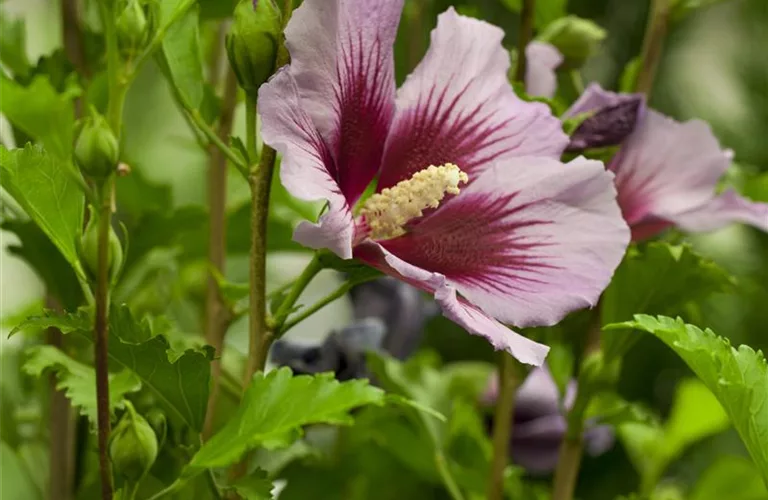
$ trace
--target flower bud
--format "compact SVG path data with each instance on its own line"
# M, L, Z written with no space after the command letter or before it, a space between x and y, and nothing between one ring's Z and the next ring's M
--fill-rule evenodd
M640 116L644 111L644 101L641 95L626 95L617 103L597 110L578 125L571 135L569 144L566 150L570 152L581 152L586 149L601 148L619 145L633 132Z
M606 36L606 31L595 23L589 20L570 15L556 20L547 26L537 39L554 45L565 58L564 66L571 69L581 67L587 59L594 54L598 46Z
M137 413L130 402L126 401L126 411L112 433L109 444L109 454L116 471L129 481L138 481L149 471L158 454L158 442L154 431L147 421Z
M143 8L138 0L128 0L127 4L118 17L116 23L116 29L118 45L122 54L126 56L131 56L146 46L149 36L149 23Z
M92 210L92 215L81 238L79 246L80 258L83 263L86 270L92 278L98 275L98 217L94 215ZM123 255L122 246L113 228L110 225L108 244L108 266L110 279L114 280L122 265Z
M74 155L77 163L84 174L95 179L103 179L107 177L115 170L119 155L119 144L117 139L105 119L92 108L90 117L86 118L75 145Z
M158 408L152 408L146 413L145 417L147 421L152 428L157 438L158 446L162 447L165 441L167 434L167 420L163 411Z
M226 47L229 60L239 84L248 95L255 96L258 89L269 77L273 72L281 31L281 12L272 0L242 0L235 8L233 25L226 39Z

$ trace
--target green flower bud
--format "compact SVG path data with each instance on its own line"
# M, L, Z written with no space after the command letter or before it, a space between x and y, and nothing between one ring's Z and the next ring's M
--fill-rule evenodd
M112 432L109 444L109 454L116 471L129 481L138 481L149 471L158 454L158 442L154 431L147 421L136 412L132 404L126 400L126 411Z
M118 44L122 54L126 56L131 56L143 48L146 44L149 38L150 26L143 8L138 0L128 0L127 4L118 17L116 23L116 29Z
M74 155L77 163L84 174L95 179L104 179L114 172L119 159L119 144L117 139L105 119L92 108L90 117L86 118L75 145Z
M79 246L80 258L83 263L86 270L91 277L95 279L98 273L98 217L91 211L92 215L81 238ZM110 225L108 244L108 265L110 278L114 280L122 265L123 255L122 246L113 228Z
M157 438L158 443L158 447L162 447L165 441L167 434L167 420L163 411L158 408L152 408L146 413L145 418L152 428Z
M258 89L269 77L273 73L281 32L281 12L272 0L242 0L235 8L232 27L226 39L226 47L229 60L240 86L251 96L255 96Z
M539 36L538 39L549 43L556 47L565 57L564 66L572 69L581 67L587 59L595 53L599 44L606 38L606 31L595 23L589 20L570 15L556 20L549 24Z

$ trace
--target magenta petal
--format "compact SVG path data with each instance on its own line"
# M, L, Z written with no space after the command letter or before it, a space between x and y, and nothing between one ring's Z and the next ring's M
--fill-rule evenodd
M398 91L397 109L385 150L378 189L390 187L431 165L454 163L473 178L474 174L491 162L504 158L531 155L559 157L568 142L559 122L545 104L524 102L516 96L508 81L509 55L501 44L504 34L501 29L479 20L461 16L451 8L438 17L437 28L432 32L430 48L422 61Z
M262 86L259 92L259 110L262 120L261 132L265 143L275 148L283 157L280 169L282 183L293 196L307 201L328 200L330 209L320 218L318 225L304 222L298 226L293 238L298 242L311 248L328 248L343 258L350 258L352 253L351 247L354 225L350 208L336 181L332 178L327 166L332 160L325 144L301 105L295 81L288 69L282 69L270 81Z
M297 82L302 105L328 145L334 160L331 172L350 204L354 204L378 171L385 141L394 110L394 76L393 45L404 0L305 0L294 13L286 29L286 41L291 57L290 70Z
M539 157L508 159L485 171L455 197L441 205L437 210L409 227L409 232L397 238L379 242L388 251L410 264L445 277L449 285L490 316L518 327L553 325L571 311L595 304L623 256L629 240L629 231L616 202L612 173L606 172L601 162L578 158L565 165L554 159Z
M555 71L559 65L563 62L563 55L552 45L547 43L534 41L528 44L525 51L526 55L526 67L525 82L526 92L531 96L550 98L554 97L557 87L557 77Z
M547 346L535 342L511 330L463 299L457 297L456 289L450 285L442 275L424 270L410 264L391 254L377 243L367 242L354 248L356 257L388 274L405 281L423 290L433 293L445 316L473 334L485 337L496 350L506 350L521 362L537 366L542 364L549 350Z
M699 120L680 123L650 109L615 158L610 162L609 169L615 173L619 204L628 223L633 227L648 221L673 220L677 216L702 207L713 198L716 185L730 164L731 153L723 150L707 124Z
M768 233L768 204L755 202L742 197L734 191L730 190L714 198L702 207L669 217L675 224L688 231L709 231L714 230L734 222L739 222L751 225Z

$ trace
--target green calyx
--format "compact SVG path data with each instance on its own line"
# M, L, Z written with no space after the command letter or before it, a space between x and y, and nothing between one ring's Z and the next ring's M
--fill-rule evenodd
M145 13L144 9L138 0L128 0L124 8L117 17L116 28L118 43L121 53L129 58L144 47L149 39L150 29L150 24Z
M282 28L280 11L273 0L242 0L235 8L233 25L226 39L226 48L228 57L239 84L247 94L255 96L258 89L269 77L273 72Z
M571 69L580 68L596 51L599 45L606 38L606 31L601 27L590 20L571 15L559 19L549 24L537 38L554 46L563 54L565 60L564 64L566 68Z
M149 423L140 415L136 412L130 401L125 401L126 411L112 432L109 444L109 455L116 471L129 481L138 481L149 471L158 454L158 443L155 433Z
M93 279L98 275L98 217L95 211L91 210L91 216L87 224L78 246L80 258L89 276ZM110 225L109 231L108 248L108 265L110 280L114 282L121 268L123 259L123 249L118 237Z
M115 171L119 157L119 143L117 138L104 117L91 108L91 114L84 122L75 145L74 156L79 167L85 175L96 180L103 180Z

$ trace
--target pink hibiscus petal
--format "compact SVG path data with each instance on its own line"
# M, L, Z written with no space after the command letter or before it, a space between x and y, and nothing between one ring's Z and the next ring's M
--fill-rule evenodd
M445 277L449 285L490 316L518 327L554 325L571 311L595 304L623 256L629 240L629 231L616 202L612 173L606 172L601 162L578 158L565 165L556 160L542 157L527 157L505 160L486 170L455 197L442 204L437 210L412 224L403 236L379 242L388 251L414 266Z
M671 218L675 224L688 231L703 232L717 229L734 222L746 223L764 231L768 232L768 204L756 202L744 198L732 190L728 190L701 207L687 212L677 214Z
M714 190L719 180L730 164L731 154L721 148L708 125L704 121L696 120L680 123L649 109L620 151L608 166L615 173L619 204L628 223L632 226L651 220L674 220L675 216L697 209L710 201L714 196Z
M447 282L446 278L438 273L430 272L412 265L393 255L377 243L369 241L355 247L355 257L388 274L411 284L416 287L433 294L443 313L446 317L466 329L469 333L485 337L496 350L506 350L521 362L537 366L542 364L549 350L547 346L535 342L506 327L464 299L457 297L456 289Z
M290 70L297 82L301 103L328 145L334 160L329 169L340 187L350 205L354 204L376 174L394 109L394 75L393 46L404 0L305 0L294 13L286 29L286 43L292 58Z
M504 35L501 29L479 20L461 16L451 8L438 17L437 28L432 32L430 48L422 61L398 91L395 116L386 145L379 182L379 189L390 187L428 166L455 163L471 177L487 164L503 158L530 155L559 157L568 142L559 122L545 104L524 102L516 96L508 81L509 55L500 43Z
M643 94L635 93L617 93L605 90L598 84L593 82L589 84L582 94L571 106L564 115L566 117L572 117L583 113L596 112L601 109L616 106L626 102L633 102L639 99L645 100ZM642 118L642 114L637 117Z
M293 196L307 201L328 200L330 209L320 218L318 225L303 221L295 230L294 240L311 248L327 248L343 258L351 258L354 226L351 210L337 183L331 176L326 166L331 162L329 151L301 104L296 83L290 71L284 68L260 88L258 105L262 121L261 133L265 143L276 149L283 157L280 169L282 183Z
M552 45L548 43L535 41L528 44L525 49L526 57L526 63L525 84L527 95L538 97L552 98L555 94L557 87L557 77L555 72L558 67L563 61L563 55Z

